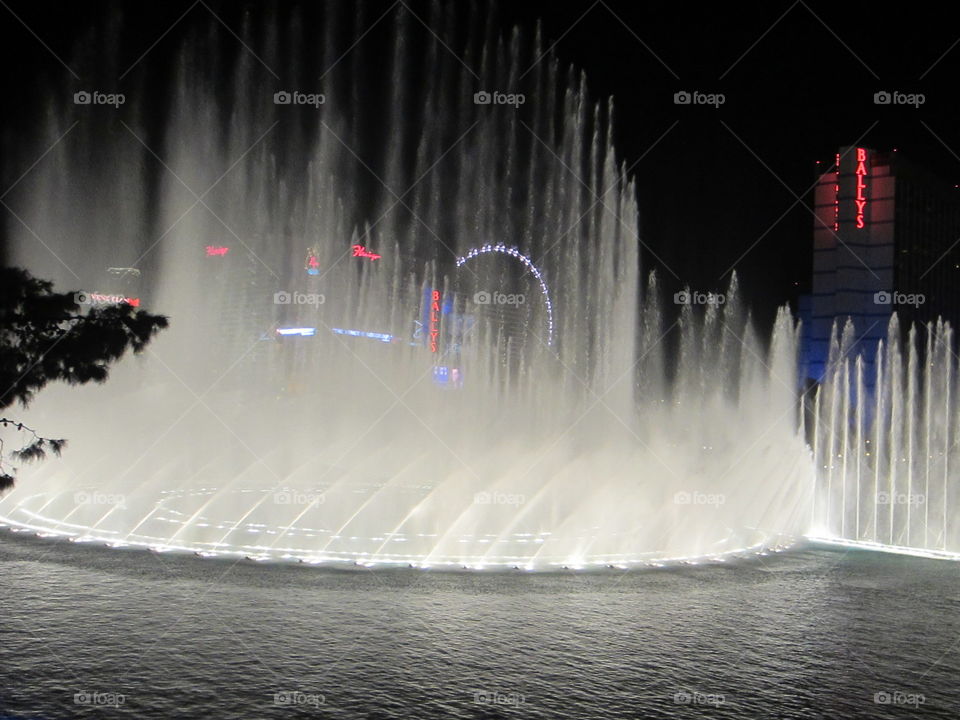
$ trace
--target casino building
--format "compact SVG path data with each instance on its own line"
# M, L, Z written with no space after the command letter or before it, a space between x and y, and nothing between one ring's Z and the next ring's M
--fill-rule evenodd
M883 153L867 147L841 147L824 172L824 163L818 164L818 182L814 191L813 274L810 294L799 298L799 314L804 324L803 361L805 376L819 381L826 365L831 328L835 320L853 319L858 345L854 352L861 352L871 364L878 341L885 336L891 313L897 312L903 328L944 317L955 327L960 326L960 191L894 151Z

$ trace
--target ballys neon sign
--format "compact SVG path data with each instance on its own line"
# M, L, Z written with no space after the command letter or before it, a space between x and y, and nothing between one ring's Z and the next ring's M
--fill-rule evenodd
M367 258L371 260L371 261L380 259L381 255L368 250L364 245L352 245L353 257Z
M440 292L437 290L432 290L431 299L429 333L430 351L435 354L438 350L438 345L437 340L439 333L440 297Z
M225 256L229 252L229 248L224 246L219 246L207 245L205 249L206 249L206 256Z
M857 148L856 185L856 205L857 209L856 216L856 228L861 229L865 227L864 213L867 199L864 193L867 186L865 182L867 171L865 166L866 160L866 149L862 148Z

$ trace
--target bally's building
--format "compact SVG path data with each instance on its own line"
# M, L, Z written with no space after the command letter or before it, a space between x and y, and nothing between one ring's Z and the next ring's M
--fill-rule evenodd
M882 153L868 147L841 147L830 163L820 163L814 197L813 272L810 294L799 298L799 312L804 325L803 359L805 376L819 381L824 373L833 323L852 319L858 344L853 353L863 353L865 361L872 364L878 341L885 337L891 313L897 312L903 328L944 317L956 328L960 323L960 190L911 163L895 151Z

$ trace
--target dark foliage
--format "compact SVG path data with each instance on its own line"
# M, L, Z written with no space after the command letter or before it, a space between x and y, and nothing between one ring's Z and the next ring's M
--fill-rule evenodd
M17 268L0 268L0 410L18 403L25 407L48 382L63 381L70 384L101 383L107 379L110 365L121 358L127 351L140 352L157 332L167 326L167 319L123 304L101 308L84 308L77 301L78 293L55 293L51 282L34 278L25 270ZM10 429L30 435L25 445L9 453L10 459L22 462L43 459L49 451L59 456L66 440L44 438L15 420L0 417L0 430ZM0 437L0 492L12 486L14 481L12 469L3 467L7 460Z

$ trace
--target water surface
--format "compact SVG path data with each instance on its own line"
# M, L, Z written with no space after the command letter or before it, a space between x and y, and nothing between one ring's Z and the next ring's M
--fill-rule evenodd
M0 536L0 664L3 668L0 709L13 718L133 717L142 718L555 718L663 718L712 717L843 718L956 717L960 714L960 567L948 562L809 548L728 564L626 572L533 574L347 570L218 561L43 541L5 531ZM96 692L100 701L124 701L118 708L76 705L75 694Z

